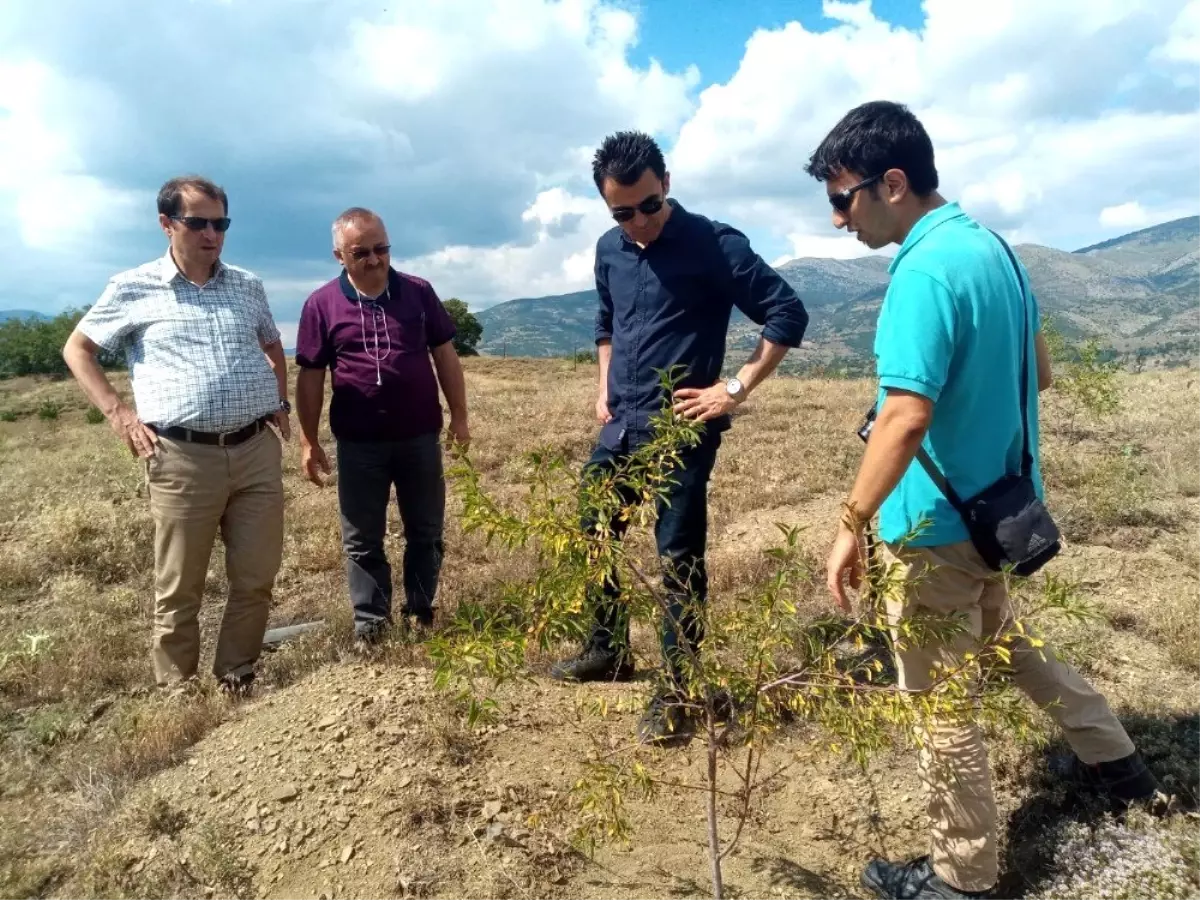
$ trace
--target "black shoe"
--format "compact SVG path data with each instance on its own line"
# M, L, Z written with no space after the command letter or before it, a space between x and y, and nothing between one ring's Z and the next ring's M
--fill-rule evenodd
M412 609L406 606L403 610L403 615L414 619L418 625L424 628L432 628L434 621L434 610L430 607L419 609Z
M218 679L221 692L232 698L243 699L250 695L255 678L254 672L250 672L239 675L227 674Z
M358 623L355 627L354 647L356 651L363 652L371 650L381 642L387 633L389 623L384 619Z
M925 856L906 863L894 863L881 859L874 859L864 869L860 879L863 886L886 900L927 900L985 897L987 892L970 892L959 890L945 881L933 871L929 857Z
M633 676L634 668L627 654L595 647L587 647L576 657L561 661L551 667L550 676L559 681L627 681Z
M1073 752L1050 759L1049 767L1052 773L1076 786L1106 793L1123 804L1152 800L1160 790L1159 783L1146 766L1139 753L1135 753L1117 760L1091 765L1083 763Z
M637 737L641 744L672 745L688 741L694 735L695 723L691 710L684 707L676 694L672 692L659 692L651 700L637 727Z

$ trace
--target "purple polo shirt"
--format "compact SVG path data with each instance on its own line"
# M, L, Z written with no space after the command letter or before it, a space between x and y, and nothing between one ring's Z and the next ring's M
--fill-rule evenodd
M443 421L437 381L429 350L450 341L456 334L455 326L430 284L422 279L390 269L388 292L373 301L360 301L344 270L340 276L312 292L302 308L297 337L295 362L302 368L331 368L330 428L337 440L372 442L402 440L442 430Z

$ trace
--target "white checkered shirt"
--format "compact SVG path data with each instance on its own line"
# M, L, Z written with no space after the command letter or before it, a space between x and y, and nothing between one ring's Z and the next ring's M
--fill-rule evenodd
M78 326L82 333L110 353L124 352L128 364L138 416L144 422L166 427L177 425L200 431L231 432L279 409L280 398L275 375L261 347L280 340L260 278L243 269L218 262L216 274L201 288L181 274L169 252L163 257L114 276L97 302L87 311Z

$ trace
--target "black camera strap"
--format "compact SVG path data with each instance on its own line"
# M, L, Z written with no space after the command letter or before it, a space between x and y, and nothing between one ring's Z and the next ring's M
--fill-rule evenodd
M1032 457L1029 447L1028 418L1028 376L1027 355L1030 336L1028 321L1028 302L1025 287L1015 255L1007 243L995 232L989 229L1004 248L1008 255L1017 279L1022 301L1022 342L1020 380L1021 384L1020 397L1023 443L1022 450L1021 475L1028 477L1032 474ZM930 478L951 504L960 514L964 513L965 505L925 450L923 446L919 446L915 457Z

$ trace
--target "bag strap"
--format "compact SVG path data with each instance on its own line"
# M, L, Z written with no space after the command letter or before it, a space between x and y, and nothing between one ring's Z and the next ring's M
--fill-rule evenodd
M1028 301L1025 287L1015 255L1007 243L995 232L990 230L1004 248L1012 264L1021 294L1022 302L1022 329L1020 383L1020 399L1023 443L1022 450L1021 475L1028 478L1032 472L1032 458L1029 448L1028 417L1028 362L1027 353L1029 340L1028 317ZM964 514L964 505L961 499L953 489L944 475L929 456L923 446L918 446L915 458L935 485L960 514Z

